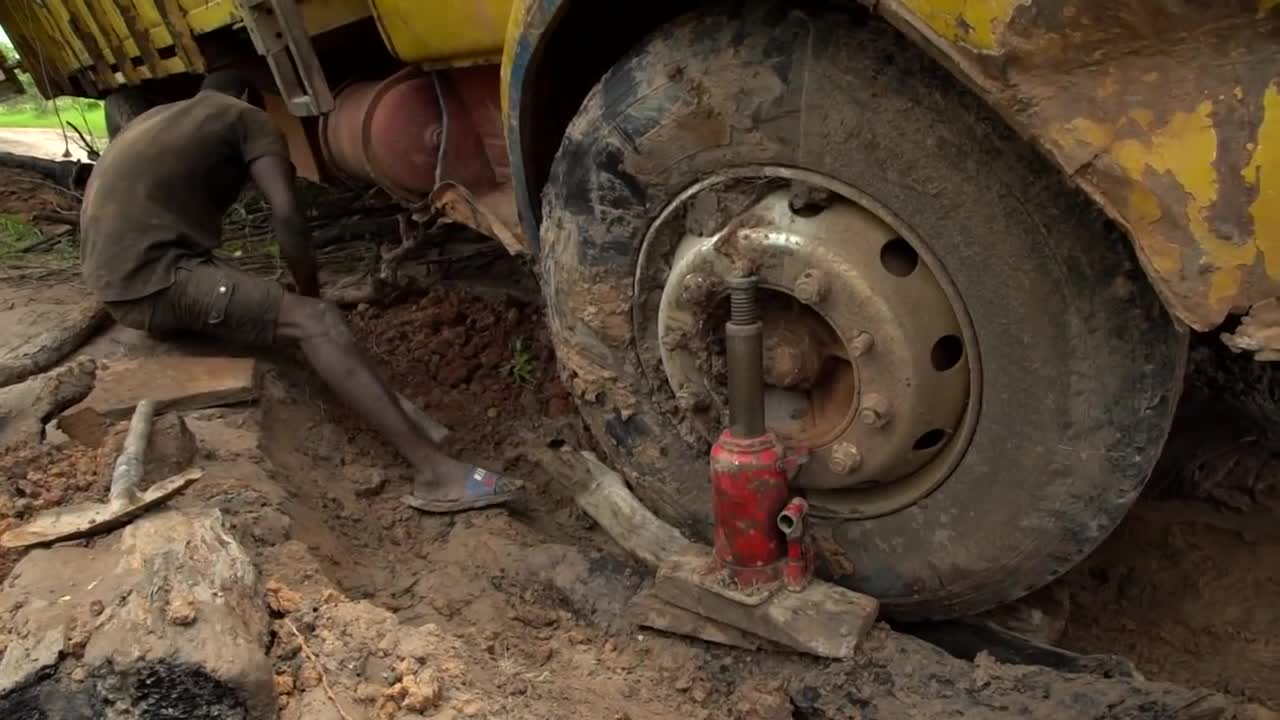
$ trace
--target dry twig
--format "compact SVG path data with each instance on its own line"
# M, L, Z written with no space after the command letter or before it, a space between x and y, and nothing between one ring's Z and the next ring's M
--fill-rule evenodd
M340 704L328 681L327 675L322 664L309 648L304 638L293 623L287 618L281 619L299 641L302 653L316 666L323 688L338 712L344 720L353 720Z

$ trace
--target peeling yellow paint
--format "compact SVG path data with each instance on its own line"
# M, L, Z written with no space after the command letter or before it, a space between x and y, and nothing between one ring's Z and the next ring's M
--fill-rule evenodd
M1149 109L1135 109L1130 112L1130 117L1136 122L1145 130L1149 130L1154 120L1154 114Z
M1250 209L1253 220L1256 246L1263 252L1266 273L1273 278L1280 279L1280 92L1274 82L1267 89L1262 100L1263 118L1250 161L1241 173L1247 185L1256 189L1257 193Z
M1021 5L1029 4L1030 0L901 0L903 4L922 19L933 30L948 41L980 51L991 51L996 49L1000 36L1016 8Z
M1146 232L1144 236L1145 241L1141 247L1152 267L1161 274L1169 275L1182 270L1181 248L1157 233ZM1130 223L1144 227L1151 227L1164 216L1158 198L1144 186L1137 186L1131 196L1128 211Z
M1204 100L1191 112L1174 113L1165 125L1156 127L1153 114L1145 109L1130 110L1129 117L1146 131L1143 137L1116 139L1116 127L1080 117L1053 132L1054 138L1066 147L1083 143L1095 154L1108 156L1133 183L1123 213L1154 270L1167 276L1181 269L1182 261L1180 247L1153 227L1164 217L1166 197L1163 202L1150 187L1152 175L1164 175L1176 181L1186 194L1184 211L1187 226L1203 253L1202 263L1210 276L1206 299L1217 308L1229 303L1242 284L1242 269L1256 262L1259 245L1252 242L1237 243L1217 235L1209 225L1208 214L1217 200L1219 185L1214 162L1217 155L1217 134L1212 121L1213 103ZM1274 260L1280 273L1280 183L1274 188L1269 187L1254 205L1255 221L1259 228L1269 221L1275 245ZM1280 147L1280 96L1270 92L1270 102L1277 114L1263 127L1270 132L1272 152ZM1255 158L1263 155L1261 134ZM1268 219L1257 220L1260 214Z

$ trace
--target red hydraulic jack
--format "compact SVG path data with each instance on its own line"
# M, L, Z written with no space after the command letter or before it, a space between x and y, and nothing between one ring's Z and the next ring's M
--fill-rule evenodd
M659 563L650 599L633 602L633 618L638 624L745 648L785 648L830 658L850 658L876 619L879 606L875 599L814 578L814 553L810 541L807 500L793 495L788 484L808 455L806 450L786 451L764 424L762 329L756 302L756 278L731 279L731 318L726 327L730 424L712 448L710 462L714 524L713 548L685 543L685 547Z
M730 424L711 449L710 462L714 524L714 562L732 589L750 594L765 592L781 585L798 592L806 587L813 575L813 555L806 527L808 504L802 497L793 497L787 483L808 456L807 449L785 451L775 434L765 427L763 384L763 336L756 298L757 278L748 277L729 280L731 316L726 326L726 344Z

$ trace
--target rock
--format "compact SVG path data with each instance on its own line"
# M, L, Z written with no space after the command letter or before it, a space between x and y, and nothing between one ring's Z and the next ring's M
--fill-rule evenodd
M57 428L73 441L84 446L94 448L100 447L107 436L111 423L108 419L92 408L83 408L76 411L67 413L59 417L57 421Z
M266 602L271 611L284 615L297 611L302 602L302 596L275 580L269 580L266 585L265 590Z
M372 467L355 465L344 467L343 472L350 483L354 493L358 497L367 498L376 496L382 493L388 484L388 474L384 469Z
M170 594L169 602L166 608L166 619L172 624L182 626L189 625L195 622L197 615L197 611L194 600L190 595L180 592L175 592Z
M183 418L175 413L168 413L155 418L147 448L144 468L143 485L147 486L181 473L194 464L198 451L196 439Z
M0 717L91 717L106 720L146 717L273 717L277 704L271 665L264 653L268 639L268 619L256 570L247 553L228 532L218 511L161 511L138 519L120 533L103 538L93 547L66 546L32 551L17 565L0 597L0 637L13 637L0 668Z

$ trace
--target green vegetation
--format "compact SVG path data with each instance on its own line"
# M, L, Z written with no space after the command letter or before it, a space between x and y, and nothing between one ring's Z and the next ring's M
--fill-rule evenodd
M34 227L24 222L18 217L0 214L0 257L23 251L43 239L41 232Z
M39 95L30 76L20 71L19 76L26 90L25 94L0 102L0 128L49 128L56 129L65 127L74 142L78 141L69 125L74 125L82 132L93 138L105 138L107 134L103 105L101 101L81 98L58 98L56 102L46 100ZM11 46L0 44L0 54L9 59L17 57Z
M516 337L512 343L512 359L509 365L510 373L519 384L529 386L533 384L534 364L530 345L524 337Z

